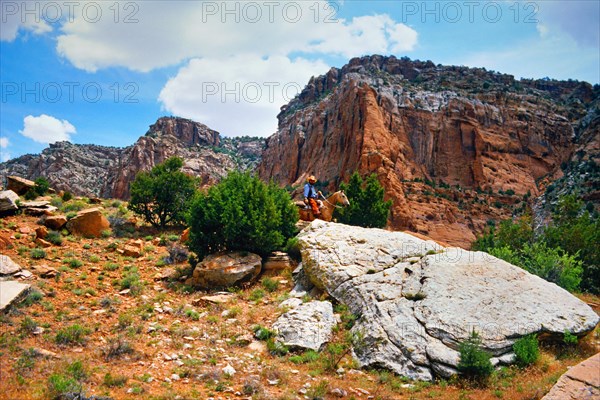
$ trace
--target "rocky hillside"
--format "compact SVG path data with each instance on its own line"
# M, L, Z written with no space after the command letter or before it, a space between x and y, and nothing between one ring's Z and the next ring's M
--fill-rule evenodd
M203 183L210 183L224 176L228 171L236 169L240 170L253 169L260 157L265 141L257 138L223 138L215 131L202 124L181 118L164 117L157 120L149 129L134 145L124 148L120 148L91 145L79 145L63 142L52 144L39 155L26 155L0 164L0 176L4 177L12 175L33 179L40 176L45 176L56 190L67 190L79 195L126 199L129 195L129 186L137 172L149 169L175 154L185 159L184 171L188 173L202 178Z
M263 178L271 178L283 185L300 186L308 174L314 173L332 190L357 170L363 175L375 173L386 189L386 196L393 200L391 223L392 228L411 230L454 245L468 246L485 227L488 221L506 218L525 209L534 198L543 193L547 185L563 175L561 166L579 166L582 159L598 166L598 154L600 87L583 82L542 80L516 80L512 76L474 68L445 66L393 57L372 56L353 59L341 69L333 68L325 75L312 78L300 95L281 109L278 132L268 140L258 171ZM598 190L584 174L583 185L589 185L589 199L598 199Z

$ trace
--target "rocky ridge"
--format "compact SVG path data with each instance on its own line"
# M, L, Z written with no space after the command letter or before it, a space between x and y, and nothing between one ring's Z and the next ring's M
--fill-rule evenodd
M577 81L560 82L549 80L515 80L513 76L475 68L444 66L404 58L369 56L353 59L341 69L333 68L325 75L312 78L304 90L280 111L278 132L269 139L258 170L260 177L296 187L302 184L308 174L316 174L329 189L336 188L356 170L363 175L375 173L385 188L387 197L394 201L390 221L392 228L418 232L448 243L465 247L484 229L487 221L507 218L528 206L528 200L543 193L547 184L563 175L560 166L570 163L577 148L586 143L596 143L598 135L600 87ZM597 146L588 145L589 157L597 164Z
M82 145L60 142L52 144L39 155L26 155L0 164L0 175L4 180L7 176L14 175L31 179L44 176L56 190L70 191L74 194L95 197L126 199L129 197L129 186L139 171L149 170L155 165L174 155L184 158L184 172L201 178L203 184L209 184L226 175L227 171L253 169L262 152L263 140L256 138L223 138L215 131L202 124L181 118L163 117L156 121L144 136L140 137L134 145L124 148L110 147L94 145Z

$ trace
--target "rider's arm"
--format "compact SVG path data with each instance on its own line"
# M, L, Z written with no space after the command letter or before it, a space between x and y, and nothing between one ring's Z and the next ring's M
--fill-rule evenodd
M310 187L307 183L304 187L304 198L307 199L308 199L308 198L310 194Z

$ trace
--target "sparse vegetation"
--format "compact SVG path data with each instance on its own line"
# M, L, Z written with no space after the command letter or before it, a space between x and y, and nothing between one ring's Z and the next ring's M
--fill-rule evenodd
M478 333L473 330L469 338L459 344L460 360L458 366L458 370L466 377L472 379L486 379L493 371L493 367L490 361L492 355L481 349L481 340Z
M524 337L516 341L513 345L513 350L516 356L516 363L521 367L525 367L536 362L539 358L539 348L537 336L534 334L524 336Z

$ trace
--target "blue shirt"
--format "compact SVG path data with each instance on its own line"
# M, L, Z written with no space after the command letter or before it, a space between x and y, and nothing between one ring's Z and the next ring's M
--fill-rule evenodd
M309 183L306 183L304 187L304 198L318 198L318 196L317 192L314 187L314 186Z

